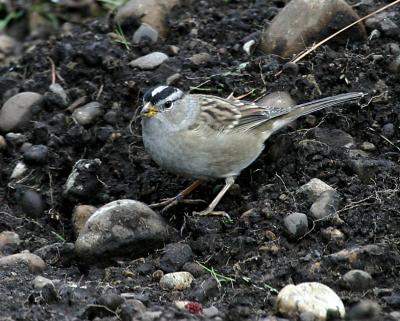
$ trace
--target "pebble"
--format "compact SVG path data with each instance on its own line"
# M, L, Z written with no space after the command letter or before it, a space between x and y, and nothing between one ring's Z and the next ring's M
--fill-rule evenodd
M379 319L375 319L380 316L381 310L381 309L378 303L371 300L361 300L361 301L351 308L347 314L347 320L359 321L364 320L364 321L371 320L377 320Z
M23 157L26 163L31 164L43 164L47 162L48 156L48 147L44 145L33 145L25 151L23 155Z
M195 301L204 303L209 299L214 297L218 295L219 290L219 286L220 286L214 278L210 277L200 283L199 283L192 289L189 295L189 298Z
M19 161L14 168L10 177L11 181L12 179L16 179L22 176L27 170L28 169L24 162L20 161Z
M210 319L215 317L219 315L220 312L219 311L217 307L213 306L206 308L203 309L203 314L206 318L210 318Z
M181 291L186 289L190 287L194 279L194 277L188 272L175 272L171 273L168 273L163 276L160 280L160 287L166 290L179 290Z
M74 229L75 234L78 235L83 228L89 218L97 209L96 207L89 205L77 205L73 210L72 217L72 221Z
M376 146L372 143L368 142L363 142L361 145L361 149L367 152L371 152L376 150Z
M69 100L67 95L64 89L60 84L56 83L49 85L49 91L55 95L58 99L60 101L57 105L64 107L67 107L69 104Z
M99 208L88 220L78 237L75 244L76 248L76 252L81 259L89 261L101 259L105 260L121 256L127 256L135 258L145 255L150 251L159 248L168 239L168 227L162 217L151 209L145 204L134 200L122 199L107 204Z
M20 192L20 197L19 199L21 207L24 213L28 216L33 218L37 218L41 217L44 211L44 204L43 200L42 195L37 192L31 189L27 189Z
M180 270L185 263L191 261L193 256L192 250L188 244L180 243L172 243L165 246L163 251L164 253L160 259L159 265L162 270L166 272L175 272Z
M142 314L146 312L146 306L140 301L136 299L128 299L120 306L118 315L122 321L131 321L136 320L136 315L144 315Z
M23 153L24 153L34 145L28 142L24 142L21 146L20 148L20 152Z
M258 100L257 99L257 104L262 106L266 106L271 107L269 106L284 107L291 107L296 105L296 103L289 93L284 91L278 91L269 94L265 96Z
M75 163L71 172L68 178L64 187L64 195L85 200L86 199L91 199L99 190L102 186L98 179L98 173L100 169L101 163L100 159L80 159Z
M155 29L164 37L168 34L168 28L167 17L169 13L175 6L181 2L180 0L130 0L118 9L115 16L115 22L123 25L125 21L138 20L151 26Z
M160 65L169 58L166 54L159 52L153 52L151 53L146 55L138 58L130 62L129 65L132 67L137 67L143 70L149 70L154 69Z
M328 190L322 193L321 193L317 200L311 205L310 212L311 216L315 219L322 219L332 215L333 216L337 216L336 212L338 211L340 205L341 199L339 193L335 190Z
M7 145L5 138L1 135L0 136L0 151L6 149Z
M352 291L359 291L359 292L367 290L373 287L373 281L372 277L369 273L362 270L352 270L343 275L341 282L341 285L345 288Z
M261 50L268 54L274 54L286 58L290 57L294 54L299 53L307 47L325 38L326 34L332 34L334 30L338 30L354 21L358 20L359 16L355 12L345 1L341 0L328 1L312 0L292 0L279 12L261 35L261 42L260 46ZM359 23L349 31L344 33L340 39L366 39L366 34L365 29L362 23Z
M16 133L10 132L5 135L6 140L11 144L15 146L20 145L26 142L27 141L27 137L24 134L20 133Z
M309 202L315 202L323 192L330 190L334 190L333 188L321 180L317 178L313 178L307 183L298 188L296 192L298 194L303 195L307 198Z
M355 141L353 137L349 134L339 129L318 128L318 127L313 130L313 132L315 139L331 147L336 149L343 148L351 148L355 147Z
M28 268L31 273L39 273L43 272L46 268L46 265L44 261L39 257L38 256L28 252L22 252L24 253L20 253L7 256L3 257L0 258L0 267L7 266L13 266L17 265L21 263L26 264Z
M302 213L294 213L290 214L284 218L284 223L287 230L291 237L300 237L307 233L308 229L308 224L307 215Z
M209 53L203 52L201 53L199 53L195 54L188 59L193 63L193 64L198 66L201 65L205 65L210 62L212 61L212 57Z
M14 253L19 247L21 243L21 241L18 234L14 232L10 231L4 231L0 233L0 256L3 255L9 255Z
M46 245L34 251L34 254L42 258L47 264L52 265L60 264L61 266L70 265L74 261L76 257L75 252L75 248L74 243L67 242L58 242Z
M329 242L333 243L339 246L340 246L344 245L345 237L345 236L342 231L339 230L333 227L328 227L326 228L321 230L322 237Z
M84 126L89 125L90 125L99 117L103 114L100 103L96 102L91 102L83 106L76 108L72 114L73 119L80 125Z
M386 123L382 128L382 134L387 138L392 138L394 136L395 132L395 127L393 123Z
M44 288L45 286L49 285L53 287L54 287L54 285L53 281L49 279L39 275L40 276L35 277L35 278L33 281L34 288L40 290Z
M42 95L32 92L23 92L13 96L6 101L3 105L0 111L0 131L9 132L14 130L19 129L23 126L28 123L32 115L32 111L33 107L41 101Z
M1 34L0 37L0 52L6 55L10 55L11 54L15 51L18 46L18 42L13 38L5 34Z
M157 42L159 37L159 35L158 31L148 24L146 23L142 23L140 27L136 30L133 36L133 41L135 44L139 44L143 42L153 44Z
M312 314L316 321L323 321L327 320L328 315L334 311L343 319L345 315L345 309L343 303L336 293L326 285L316 282L308 282L295 285L297 286L291 284L284 287L279 293L277 297L277 309L282 315L295 318L302 313L307 312Z

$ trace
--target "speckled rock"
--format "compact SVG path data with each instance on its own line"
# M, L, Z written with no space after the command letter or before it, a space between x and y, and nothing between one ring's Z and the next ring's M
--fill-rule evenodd
M168 290L184 290L188 288L190 288L192 281L193 283L194 277L188 272L172 272L174 273L169 273L164 275L161 279L160 281L160 285L163 289Z
M302 313L307 312L313 315L316 321L323 321L327 320L328 313L333 315L336 311L336 315L342 318L345 316L345 309L343 303L334 291L325 285L317 282L307 282L296 285L297 286L291 284L284 287L279 293L277 299L277 308L280 313L291 318L296 318Z
M0 131L7 132L15 130L20 128L26 124L30 120L32 113L32 108L41 101L42 95L32 92L22 92L8 99L3 105L0 111Z
M145 255L150 251L159 248L168 237L168 227L160 215L156 213L143 203L132 200L124 199L111 202L98 209L89 219L82 230L75 244L77 253L82 260L90 261L94 261L101 257L101 261L117 257L124 256L135 258Z

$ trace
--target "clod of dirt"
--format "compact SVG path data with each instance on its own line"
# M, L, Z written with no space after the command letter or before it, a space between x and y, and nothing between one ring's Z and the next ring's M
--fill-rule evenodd
M361 270L352 270L343 275L341 282L340 282L343 287L353 291L364 291L369 289L374 286L373 285L373 281L372 277L368 272Z
M323 321L327 320L329 316L336 315L342 318L345 316L345 309L342 301L332 289L325 285L317 282L309 282L296 285L297 286L290 284L283 288L278 295L277 300L277 310L284 315L289 316L294 318L304 312L312 313L316 321Z
M168 272L175 272L179 270L185 263L191 261L193 256L192 250L188 244L180 243L169 243L164 249L164 253L160 260L160 267L163 271Z
M316 0L292 0L287 4L273 20L267 29L262 33L260 47L265 53L278 55L287 58L299 53L308 46L323 39L351 23L359 19L359 17L349 5L345 1L341 0L324 1ZM339 39L364 39L366 35L365 29L361 22L344 34L336 38L336 42Z
M17 250L21 243L21 241L18 234L14 232L10 231L4 231L0 233L0 256L4 255L8 255L12 254Z
M75 244L78 256L84 261L94 261L101 257L104 262L120 256L129 256L135 258L139 257L159 247L169 237L168 228L162 217L153 211L145 204L134 200L118 200L107 204L100 208L88 219Z
M19 129L29 121L31 117L33 107L41 101L42 95L34 92L22 92L8 99L3 105L0 111L0 131L8 132L14 130Z

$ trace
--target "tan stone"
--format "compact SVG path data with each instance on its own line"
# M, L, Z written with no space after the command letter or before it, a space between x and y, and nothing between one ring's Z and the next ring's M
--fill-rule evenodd
M89 205L79 205L74 208L72 216L72 221L74 229L76 235L78 235L85 225L87 221L90 217L97 209L96 207Z
M265 53L278 55L285 58L291 57L294 54L298 54L308 46L323 39L360 18L355 11L343 0L291 0L272 21L268 27L262 34L260 47ZM351 39L364 39L366 35L365 27L361 22L335 39L340 39L344 40Z
M13 266L18 264L21 263L27 264L27 265L29 269L32 273L39 273L43 272L46 268L46 263L38 256L34 254L27 252L22 252L24 253L20 253L7 256L0 258L0 266Z

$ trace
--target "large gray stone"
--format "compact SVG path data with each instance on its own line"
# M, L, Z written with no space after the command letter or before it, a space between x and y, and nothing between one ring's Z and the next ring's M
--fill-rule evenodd
M327 1L315 0L291 0L272 21L268 28L262 33L261 40L261 48L265 53L278 55L285 58L299 53L307 47L321 40L360 18L349 5L344 0L331 0ZM365 29L361 22L335 39L337 42L338 38L343 40L352 39L362 39L366 37Z
M0 131L7 132L12 131L18 129L24 125L30 120L32 113L32 107L36 104L40 102L42 95L34 92L23 92L9 98L3 105L0 111Z
M163 246L164 241L168 239L168 226L160 215L153 211L145 204L138 201L126 199L122 199L107 204L100 208L90 217L81 231L75 244L77 253L80 258L86 261L92 261L101 258L102 262L112 258L125 256L136 258L145 255L150 251Z

